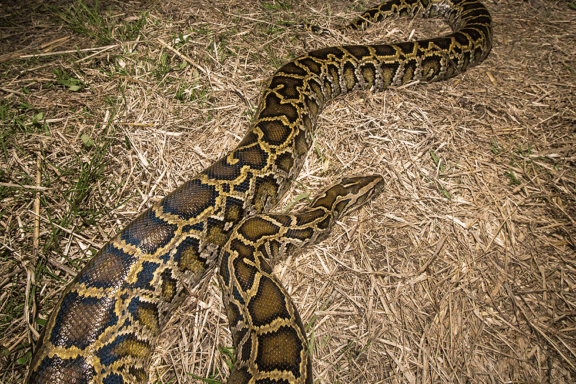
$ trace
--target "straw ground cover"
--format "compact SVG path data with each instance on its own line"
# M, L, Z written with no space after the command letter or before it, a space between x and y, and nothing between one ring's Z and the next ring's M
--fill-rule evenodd
M494 48L485 63L445 83L412 85L375 94L362 91L331 102L320 116L314 144L296 184L277 210L296 209L317 191L344 174L382 173L388 186L378 199L341 222L328 241L281 262L274 268L292 295L307 327L317 381L349 383L570 383L576 381L576 233L575 229L576 157L576 14L574 1L506 1L486 2L494 19ZM235 146L246 131L264 83L281 64L310 49L339 44L391 42L433 36L449 31L440 21L400 21L383 23L363 33L334 37L311 36L289 27L304 20L328 27L344 22L375 2L353 1L222 1L178 0L163 2L13 2L0 5L0 291L0 383L21 383L30 361L32 345L65 286L96 251L138 213ZM215 275L209 274L168 324L151 360L152 383L196 382L200 378L226 381L231 343Z

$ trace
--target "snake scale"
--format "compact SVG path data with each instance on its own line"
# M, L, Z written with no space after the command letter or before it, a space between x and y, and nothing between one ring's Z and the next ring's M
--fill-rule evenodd
M186 294L208 270L219 264L219 278L236 354L235 365L228 379L228 383L312 383L311 361L302 322L288 294L271 272L270 260L325 238L334 222L345 213L359 206L382 190L384 182L380 176L345 178L320 194L306 210L294 215L264 214L276 205L298 174L311 144L313 128L320 112L330 99L360 89L376 91L414 81L430 82L450 78L483 61L489 53L492 43L492 23L487 9L476 0L390 0L364 13L355 21L342 29L363 29L370 23L397 16L420 17L443 16L453 30L453 34L433 39L385 45L359 45L332 47L309 52L283 65L273 76L264 90L251 128L236 148L145 211L105 245L67 287L52 313L38 342L27 379L29 383L144 383L148 381L148 366L155 342L168 318Z

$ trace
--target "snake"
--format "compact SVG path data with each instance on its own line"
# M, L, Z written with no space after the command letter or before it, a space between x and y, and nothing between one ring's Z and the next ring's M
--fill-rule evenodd
M336 220L370 200L384 189L384 180L378 175L345 177L322 192L301 212L293 214L270 214L298 175L312 142L317 118L328 101L357 90L377 91L414 82L432 82L451 78L482 62L491 51L493 34L491 17L487 9L478 0L389 0L365 12L353 22L338 31L363 30L372 23L396 17L443 17L453 32L442 37L391 44L335 46L311 51L283 65L271 78L264 89L250 128L238 145L224 156L143 212L101 248L65 289L47 321L38 341L29 368L27 383L94 383L111 384L148 382L151 354L165 324L200 279L216 267L235 352L235 361L227 383L290 384L313 382L311 358L302 321L292 300L270 267L275 260L326 238Z

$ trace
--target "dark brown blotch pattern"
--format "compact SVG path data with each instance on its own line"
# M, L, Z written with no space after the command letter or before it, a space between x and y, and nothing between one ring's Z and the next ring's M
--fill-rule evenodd
M276 331L259 335L258 340L259 345L256 363L261 371L267 372L271 372L275 370L292 372L297 379L304 372L300 372L301 355L303 347L302 343L295 329L287 327L282 327Z
M242 235L246 239L255 242L262 239L266 236L270 236L274 235L279 232L279 227L268 220L266 220L258 216L256 216L244 222L238 230L238 233Z
M266 276L262 276L256 294L248 304L248 309L254 326L258 327L268 324L274 320L279 318L288 319L289 315L287 308L286 298L283 292L272 279Z

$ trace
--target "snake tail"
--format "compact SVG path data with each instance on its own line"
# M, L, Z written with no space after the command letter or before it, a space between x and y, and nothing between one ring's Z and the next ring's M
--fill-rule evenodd
M312 384L311 361L305 330L297 310L290 297L278 279L272 272L270 262L326 239L335 222L347 213L361 206L381 192L385 183L380 175L345 178L318 195L308 208L298 214L263 214L250 217L241 222L231 235L223 250L220 266L219 280L223 290L223 297L236 353L235 365L228 379L228 384L260 383L263 379L280 382Z

